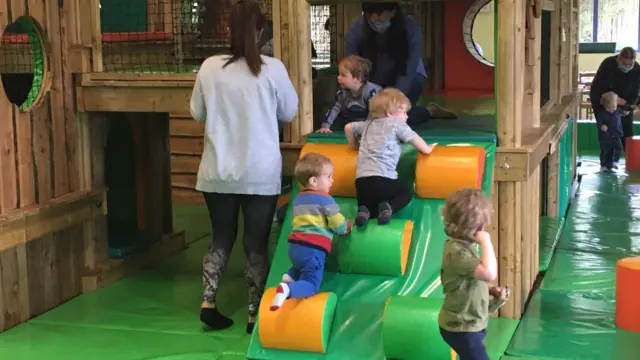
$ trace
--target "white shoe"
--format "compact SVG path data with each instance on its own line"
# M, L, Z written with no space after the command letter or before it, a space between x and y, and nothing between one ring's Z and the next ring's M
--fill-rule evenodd
M285 273L282 277L282 281L285 283L292 283L296 281L287 273Z
M280 283L276 291L276 295L275 295L271 305L270 308L271 311L275 311L279 309L284 303L287 298L289 297L290 291L288 285L285 283Z
M617 169L619 168L619 164L616 162L615 161L612 165L612 169Z

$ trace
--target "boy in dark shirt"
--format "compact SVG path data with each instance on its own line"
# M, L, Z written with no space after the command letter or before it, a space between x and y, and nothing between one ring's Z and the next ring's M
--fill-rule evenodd
M598 130L599 128L600 158L601 171L611 171L618 167L617 160L622 149L622 145L623 131L621 118L627 113L633 110L634 106L628 105L621 107L617 106L618 100L618 95L611 91L605 93L601 96L600 103L602 107L596 115Z

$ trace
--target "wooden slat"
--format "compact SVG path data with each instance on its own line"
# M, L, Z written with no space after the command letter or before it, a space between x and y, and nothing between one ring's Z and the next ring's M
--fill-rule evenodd
M170 121L170 136L189 136L198 137L202 138L204 134L205 129L204 124L200 124L195 121L196 120L190 119L172 118Z
M174 136L170 138L170 142L171 154L193 155L197 155L199 156L203 153L204 141L202 137L197 138L191 137L180 137Z
M172 191L172 197L173 203L178 204L188 204L201 205L205 204L204 198L201 192L194 190L190 189L174 188Z
M66 128L64 107L64 95L63 76L62 53L63 48L60 24L60 15L58 3L51 1L47 3L47 22L46 31L50 44L51 51L50 64L52 84L52 90L49 96L51 110L50 114L51 118L53 141L52 153L53 157L54 197L60 196L69 192L69 178L66 151Z
M53 188L52 167L53 165L51 155L51 120L49 116L49 108L46 104L33 109L31 113L32 119L32 130L33 134L32 139L33 155L36 169L37 199L38 203L45 203L53 197ZM50 103L46 98L44 104Z
M200 156L182 155L171 155L171 165L172 173L197 173L200 163Z
M78 138L77 123L75 107L73 74L70 69L70 54L68 50L70 45L78 42L77 31L75 30L76 22L75 10L73 1L63 1L63 7L58 9L60 30L61 50L61 68L63 99L63 109L65 128L64 132L65 138L66 169L67 171L68 186L67 191L71 192L80 190L81 186L80 181L81 170Z
M21 111L15 107L13 108L16 133L17 168L18 176L19 202L19 206L22 207L35 203L34 172L31 148L31 118L30 113ZM13 17L12 22L16 20L20 16L26 13L26 4L24 0L10 0L11 11Z
M171 174L171 187L176 188L195 189L197 181L197 174Z

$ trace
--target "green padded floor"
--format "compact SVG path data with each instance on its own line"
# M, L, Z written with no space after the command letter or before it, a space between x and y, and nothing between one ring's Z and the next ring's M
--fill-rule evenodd
M599 166L596 158L582 159L583 166L591 170L580 169L585 174L576 198L573 202L557 249L540 289L535 293L507 351L507 355L525 358L623 360L638 358L634 353L640 353L640 335L617 329L614 322L615 314L615 265L617 260L623 257L640 254L640 226L636 225L640 217L640 205L637 200L640 192L640 178L636 175L628 175L621 171L616 174L596 173Z
M539 223L539 271L546 271L551 263L552 257L555 250L564 226L564 217L541 217Z

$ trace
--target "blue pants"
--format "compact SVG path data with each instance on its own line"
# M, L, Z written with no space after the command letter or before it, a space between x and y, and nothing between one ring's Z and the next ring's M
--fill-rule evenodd
M618 162L620 157L620 153L623 147L621 137L611 134L611 130L603 132L598 128L598 135L600 146L600 165L608 168L612 168L614 162Z
M298 244L290 243L288 253L293 266L289 270L287 273L295 282L288 284L290 291L290 298L301 298L313 296L318 293L322 281L325 263L326 254L322 251L314 248Z
M444 340L458 355L460 360L489 360L486 348L483 342L486 334L486 329L478 332L451 332L440 328L441 335Z

